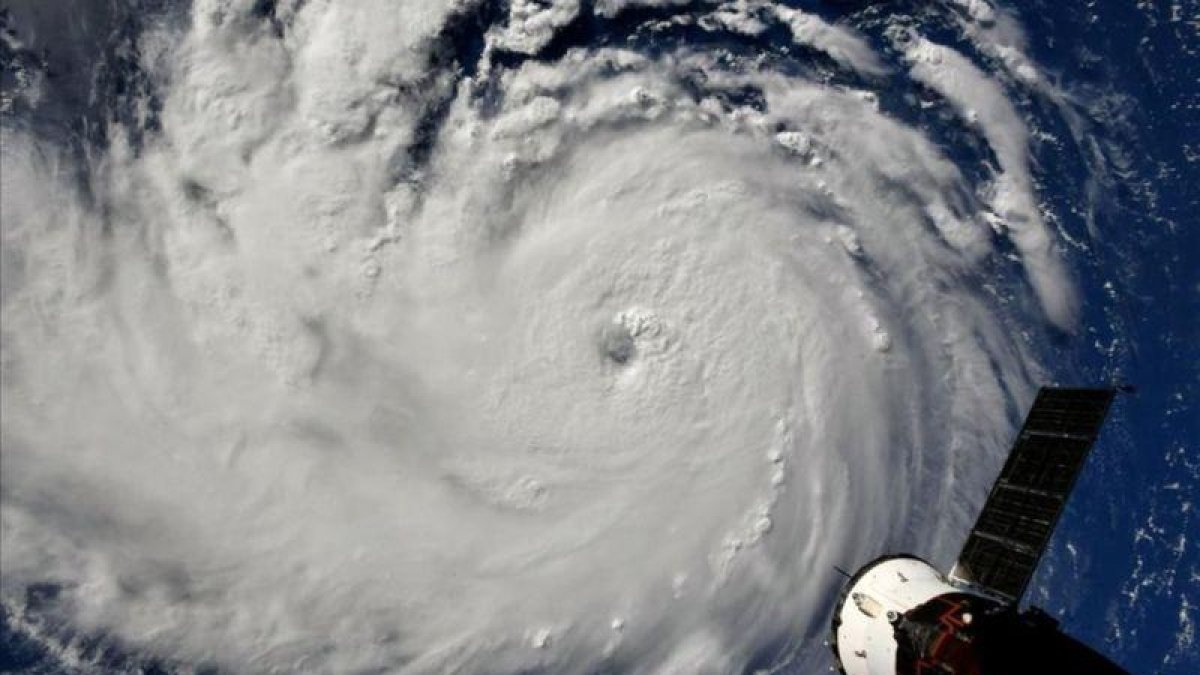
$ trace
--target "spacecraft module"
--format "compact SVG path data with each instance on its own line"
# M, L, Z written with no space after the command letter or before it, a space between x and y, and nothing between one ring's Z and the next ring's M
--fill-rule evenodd
M1022 597L1105 418L1116 390L1109 388L1085 389L1041 388L1005 464L952 570L947 576L919 557L905 554L884 556L867 563L846 583L835 606L829 642L842 675L1036 675L1062 674L1119 675L1126 672L1096 651L1059 630L1057 621L1038 608L1020 609Z

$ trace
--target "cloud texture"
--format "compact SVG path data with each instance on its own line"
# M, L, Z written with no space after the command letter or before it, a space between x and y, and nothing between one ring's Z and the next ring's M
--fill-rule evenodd
M1027 128L1008 96L1012 79L907 28L889 31L884 45L809 12L748 1L671 14L660 6L627 30L638 35L691 31L747 36L780 29L831 78L687 40L649 51L614 43L554 46L588 8L577 2L515 3L471 44L485 11L464 2L281 2L265 15L259 3L200 0L173 19L146 23L135 37L138 63L155 90L156 122L136 135L110 119L104 143L84 154L18 123L3 126L3 597L10 614L29 625L107 635L144 653L243 672L737 672L772 648L817 668L838 566L853 566L887 550L912 550L948 563L995 469L1039 370L1023 332L1046 321L1070 331L1076 303L1030 178ZM956 118L996 162L964 167L949 147L880 105L880 93L898 81ZM599 22L645 10L645 3L610 1L594 7ZM54 600L31 610L30 589L50 582Z

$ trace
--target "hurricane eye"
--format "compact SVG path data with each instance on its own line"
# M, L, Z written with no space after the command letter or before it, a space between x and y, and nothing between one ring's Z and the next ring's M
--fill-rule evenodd
M625 365L636 356L636 345L633 336L627 327L620 325L605 326L600 332L599 341L599 348L604 359L619 366Z

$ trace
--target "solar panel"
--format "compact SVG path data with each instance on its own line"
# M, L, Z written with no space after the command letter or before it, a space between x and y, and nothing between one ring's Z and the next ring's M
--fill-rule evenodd
M952 579L981 587L1010 602L1019 600L1033 574L1089 452L1099 432L1115 393L1114 389L1041 388L1021 431L976 523L969 535L951 575Z

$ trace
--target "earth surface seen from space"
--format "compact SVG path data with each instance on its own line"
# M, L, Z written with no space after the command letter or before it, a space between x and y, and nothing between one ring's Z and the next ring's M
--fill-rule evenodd
M1024 602L1045 609L1064 629L1136 674L1200 674L1200 408L1200 4L1195 0L892 0L193 0L0 0L0 672L23 673L825 673L834 662L825 643L841 575L883 554L909 552L949 570L1039 386L1133 385L1117 399Z

